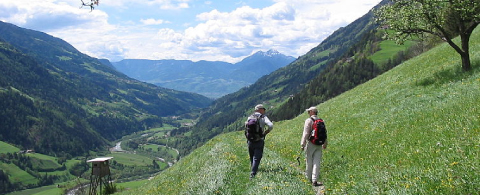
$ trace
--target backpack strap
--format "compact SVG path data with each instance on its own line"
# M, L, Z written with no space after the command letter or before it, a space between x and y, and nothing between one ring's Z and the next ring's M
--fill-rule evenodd
M311 136L312 138L312 133L314 130L314 125L315 121L313 117L308 117L312 120L311 127L308 139L310 142Z
M309 118L312 120L312 124L311 129L314 130L314 127L315 119L312 117Z
M259 115L257 119L259 124L258 126L260 129L262 136L264 133L264 128L262 128L261 124L261 120L263 120L264 116L262 113L260 116Z

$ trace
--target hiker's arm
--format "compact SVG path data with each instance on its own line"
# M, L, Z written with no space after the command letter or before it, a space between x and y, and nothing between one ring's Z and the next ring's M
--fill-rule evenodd
M265 116L264 118L265 126L268 126L268 128L265 132L265 136L267 134L273 130L273 124L269 119L269 118Z
M312 124L311 119L307 119L306 121L305 119L305 122L303 131L301 141L300 145L301 144L302 149L304 149L306 145L310 135L312 127L311 126Z

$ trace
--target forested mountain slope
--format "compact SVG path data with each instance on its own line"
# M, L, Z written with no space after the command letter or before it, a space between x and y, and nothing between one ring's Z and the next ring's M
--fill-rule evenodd
M72 98L72 96L81 98L80 94L76 93L72 86L62 80L56 78L40 65L32 58L20 52L7 43L0 41L0 71L2 75L0 78L0 105L2 109L0 111L0 136L1 140L20 146L25 149L32 149L39 152L48 153L57 153L62 156L69 155L77 155L85 153L92 146L102 146L106 145L107 141L90 127L88 127L82 117L86 116L85 112L78 109L71 103L63 100Z
M469 72L462 71L458 54L448 44L442 44L406 62L379 76L319 105L319 116L325 120L329 134L328 148L323 152L322 172L321 177L325 187L325 194L477 194L480 190L480 120L478 116L480 109L479 99L480 95L480 32L477 28L471 39L471 55L473 70ZM275 129L267 136L265 152L256 178L249 181L249 167L248 152L243 132L226 133L215 137L170 168L137 189L123 192L124 194L317 194L303 174L305 164L302 159L298 165L295 157L302 156L299 143L304 122L308 115L304 113L293 119L275 122Z
M81 155L90 150L106 149L107 140L114 140L123 135L144 129L148 127L162 126L163 122L160 117L188 112L189 110L208 106L211 100L201 95L175 91L140 82L130 78L101 63L97 60L81 53L64 41L41 32L20 28L11 24L0 22L0 93L1 120L0 125L0 139L24 149L33 149L37 152L60 156L72 156Z

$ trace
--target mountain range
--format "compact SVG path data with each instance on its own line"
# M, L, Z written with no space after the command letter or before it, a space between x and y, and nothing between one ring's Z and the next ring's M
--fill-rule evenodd
M157 85L162 87L169 88L181 91L196 93L212 98L218 98L227 94L235 92L244 87L254 83L257 79L289 64L295 60L295 58L284 55L275 50L270 50L266 52L259 51L237 63L231 63L216 61L201 61L195 62L187 60L152 60L130 59L125 59L121 61L111 63L117 70L132 78Z

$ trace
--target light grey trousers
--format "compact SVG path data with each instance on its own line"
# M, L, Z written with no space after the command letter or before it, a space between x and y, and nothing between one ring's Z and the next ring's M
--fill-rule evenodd
M312 182L318 181L316 180L319 179L320 173L320 169L322 157L322 149L323 151L322 145L316 145L308 141L307 144L305 153L306 159L306 169L305 174L307 178L308 179Z

